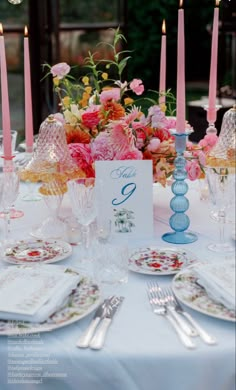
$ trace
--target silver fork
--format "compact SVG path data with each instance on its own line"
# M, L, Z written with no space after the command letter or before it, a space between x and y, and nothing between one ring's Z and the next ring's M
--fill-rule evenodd
M151 289L148 284L148 286L147 293L149 301L149 302L154 313L166 317L173 327L180 339L184 346L189 349L194 349L196 346L188 335L180 328L178 324L173 317L170 316L166 308L166 305L163 299L160 297L158 292Z
M197 330L196 332L195 328L193 329L192 325L176 311L174 305L170 302L168 294L166 289L159 286L158 283L149 283L149 289L152 289L153 291L157 291L163 300L163 301L166 305L166 308L174 318L175 320L185 333L189 336L193 337L198 335Z
M183 315L195 329L196 329L197 333L204 342L209 345L215 345L217 344L217 340L211 335L206 332L188 312L184 311L173 292L171 288L167 288L166 291L166 295L169 302L177 312Z

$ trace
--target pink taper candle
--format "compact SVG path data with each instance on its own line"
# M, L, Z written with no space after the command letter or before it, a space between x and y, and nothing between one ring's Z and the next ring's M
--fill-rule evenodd
M162 31L161 48L160 67L160 72L159 87L159 91L160 95L166 92L166 27L165 20L163 20L162 27ZM165 95L161 95L159 99L159 103L160 105L165 104Z
M29 48L28 31L26 26L25 25L24 50L24 76L25 98L25 129L26 147L26 151L33 151L33 123L32 104L31 81L30 61Z
M218 43L218 38L219 16L219 0L216 0L216 6L214 10L213 28L212 35L211 58L210 72L209 89L209 98L207 116L207 121L212 124L215 123L216 119L216 99L217 81L217 77Z
M178 11L178 26L177 49L177 85L176 118L176 130L179 134L185 132L185 109L186 111L185 102L185 45L184 22L184 11L182 8L183 2L184 1L180 0L180 7Z
M9 161L12 157L11 138L11 129L10 116L9 101L8 86L7 69L6 62L5 45L3 33L3 28L1 22L0 25L0 55L1 77L1 92L2 114L2 120L3 140L4 158Z

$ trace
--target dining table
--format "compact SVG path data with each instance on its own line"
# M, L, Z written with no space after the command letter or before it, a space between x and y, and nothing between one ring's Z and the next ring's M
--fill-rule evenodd
M129 268L127 282L114 284L100 283L101 300L113 294L124 297L123 301L117 311L108 331L103 348L97 350L89 348L78 348L76 344L79 338L88 327L93 317L95 308L78 320L52 330L32 333L28 332L11 335L0 334L0 389L33 390L37 389L50 390L183 390L235 390L235 319L223 318L182 302L182 307L211 335L218 341L215 345L207 345L198 337L193 338L196 348L188 349L181 342L171 325L164 316L154 314L147 296L147 284L157 282L160 287L172 286L175 274L148 273L136 272ZM128 245L130 254L141 248L151 247L183 249L201 263L212 262L216 264L231 262L235 255L235 251L229 254L213 252L208 249L208 243L219 241L219 224L211 218L209 200L201 199L199 181L192 182L187 181L189 188L186 196L189 201L189 208L186 212L190 219L189 230L197 235L197 240L189 244L171 244L163 241L162 235L170 230L169 219L173 212L170 207L170 202L173 196L170 186L163 187L158 183L153 184L153 217L154 231L152 236L140 239L129 237ZM24 196L29 190L29 183L20 182L20 193L13 207L24 211L24 216L10 220L10 238L16 240L29 240L32 227L45 219L48 214L48 208L43 199L36 201L25 201ZM76 267L80 265L80 245L72 245L72 255L54 264L57 266ZM67 192L63 198L60 213L62 220L73 214ZM232 223L226 223L225 234L234 246L236 237L232 235L234 227ZM0 258L0 267L2 271L8 267L14 268L15 264L10 264ZM3 219L0 223L0 235L3 242ZM145 220L145 205L143 205L143 217ZM96 273L92 277L96 284ZM39 184L33 184L35 191Z

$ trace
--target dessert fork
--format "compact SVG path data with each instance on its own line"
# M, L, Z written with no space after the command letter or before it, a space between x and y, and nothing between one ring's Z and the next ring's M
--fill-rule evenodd
M196 346L191 339L180 327L174 318L168 313L165 302L164 301L160 296L158 291L148 288L147 291L149 302L154 313L155 314L161 315L167 318L167 319L171 324L179 337L184 346L189 349L194 349Z
M169 303L174 309L177 312L183 315L195 329L196 329L197 333L204 342L209 345L213 345L217 344L217 343L216 339L205 331L196 321L193 317L182 308L175 295L171 288L166 288L165 291L165 295Z

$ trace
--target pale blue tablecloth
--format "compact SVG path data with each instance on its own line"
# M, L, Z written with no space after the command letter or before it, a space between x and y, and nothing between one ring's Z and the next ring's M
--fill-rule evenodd
M218 346L207 346L200 339L196 339L197 350L186 350L182 345L165 318L154 315L150 308L145 290L147 281L157 280L160 285L168 285L171 281L171 276L147 276L130 272L128 283L114 288L114 293L125 295L125 299L110 328L104 348L100 351L84 350L75 347L76 341L89 324L92 314L69 326L47 333L38 334L34 336L6 337L0 337L0 389L27 390L43 389L72 390L229 390L235 390L235 323L217 319L186 308L204 328L218 339ZM198 233L198 241L184 247L196 254L200 261L214 260L221 261L222 257L206 250L206 245L211 240L218 240L218 226L209 219L209 209L206 202L200 202L197 183L191 185L188 195L190 202L189 214L191 221L190 229ZM170 190L156 186L154 192L155 236L148 241L131 242L130 247L139 247L150 243L168 247L172 245L162 242L161 235L169 230L168 219L171 214L169 201L173 195ZM23 202L19 196L16 206L25 211L25 216L12 222L13 235L18 238L24 236L30 224L38 222L38 218L43 218L47 211L43 201L37 202ZM78 248L74 247L72 257L59 263L63 265L71 264L76 265L78 261ZM65 214L70 210L65 197L61 213ZM10 361L17 358L19 354L17 369L12 371ZM23 370L27 365L27 359L31 359L31 366L39 369ZM111 288L104 288L104 295L110 293ZM9 379L16 380L15 384L8 384ZM31 374L31 378L24 376L24 372ZM42 381L41 385L33 382L38 380ZM228 226L228 235L232 227ZM25 191L24 185L21 191Z

